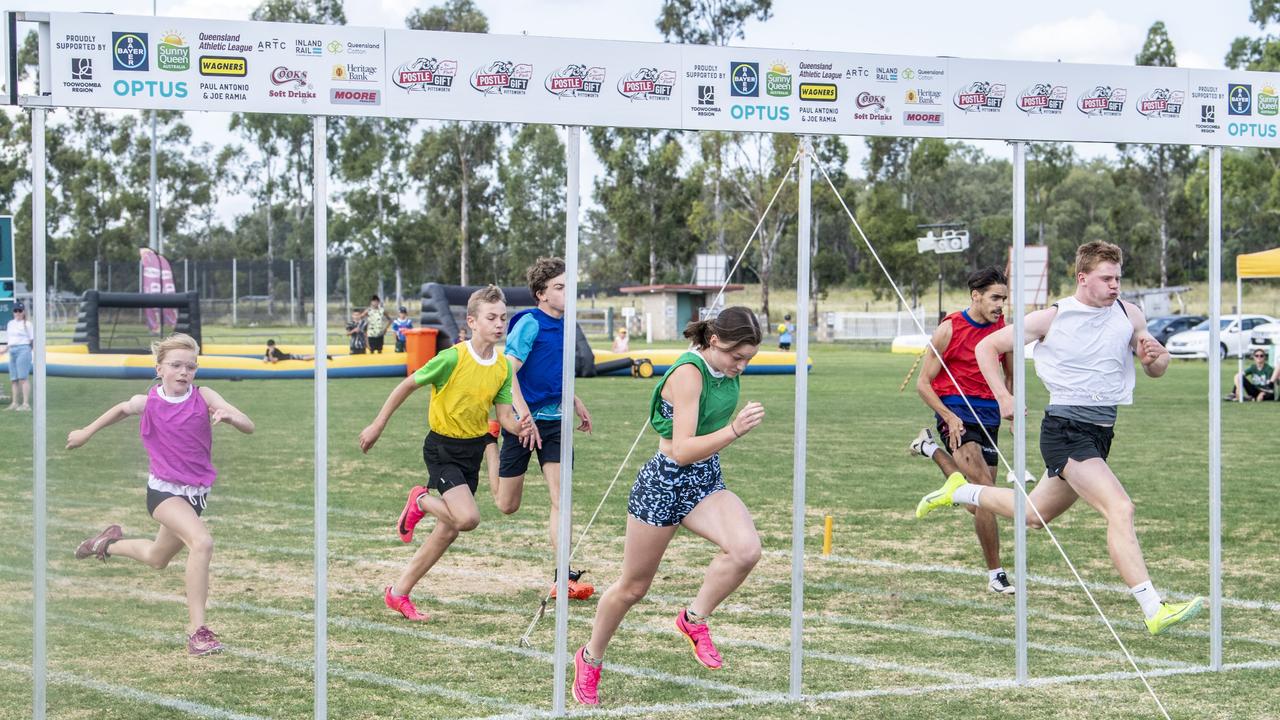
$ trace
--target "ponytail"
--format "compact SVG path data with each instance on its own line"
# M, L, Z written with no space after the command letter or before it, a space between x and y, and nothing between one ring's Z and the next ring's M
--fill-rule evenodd
M714 318L689 322L683 334L698 349L707 349L711 343L710 339L713 334L732 349L744 344L757 346L763 341L763 332L757 316L748 307L734 306L723 310Z

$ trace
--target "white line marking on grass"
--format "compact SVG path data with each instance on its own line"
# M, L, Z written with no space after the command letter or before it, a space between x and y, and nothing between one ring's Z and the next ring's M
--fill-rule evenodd
M805 614L806 621L813 620L851 627L861 627L892 632L909 633L944 639L966 640L984 644L993 644L1009 646L1016 644L1014 639L983 634L970 631L932 628L901 623L875 621L841 615L815 612ZM1074 646L1029 642L1027 647L1051 653L1074 656L1124 660L1124 654L1115 651L1093 650ZM785 610L761 610L735 607L726 611L752 615L759 615L782 618L790 618L790 612ZM1192 663L1178 661L1134 656L1138 660L1149 665L1159 667L1193 667ZM677 598L650 594L649 598L675 604L682 602Z
M522 656L550 664L554 662L553 653L470 638L453 636L409 626L405 627L360 619L330 615L329 626L411 636L460 647ZM641 678L746 697L757 697L768 693L685 675L674 675L647 668L610 664L612 671ZM272 617L281 617L311 623L315 617L310 612L273 608L233 601L210 601L212 607ZM125 588L111 590L118 596L125 595L148 601L186 604L183 596ZM29 575L31 571L0 565L0 570L18 574ZM50 576L50 581L70 586L75 584L72 579Z
M53 682L92 690L121 699L168 708L198 717L216 720L268 720L259 716L237 713L219 708L159 694L76 675L63 671L49 671L48 679ZM31 667L0 659L0 670L29 675L33 672Z
M941 565L909 563L831 555L819 561L911 572L940 573L978 577L985 577L985 571L975 569ZM1222 598L1223 606L1241 609L1280 612L1280 602L1251 600L1236 598ZM1062 588L1074 588L1080 585L1073 580L1033 574L1026 577L1029 582ZM1125 595L1130 595L1131 591L1123 585L1109 583L1087 582L1089 589ZM1162 595L1177 600L1189 600L1197 596L1191 594L1169 591L1165 591ZM769 550L764 554L790 557L790 551Z
M1089 682L1128 681L1138 676L1130 671L1088 675L1065 675L1030 679L1026 686L1019 686L1015 679L1000 679L960 684L942 684L929 686L821 692L801 695L799 703L808 703L894 697L907 697L936 693L957 693L1001 689L1017 690L1027 687L1042 687ZM784 693L772 693L765 697L727 700L639 705L626 705L613 708L581 708L569 711L568 715L574 717L611 717L652 716L662 713L700 713L712 710L775 704L792 704L792 699ZM1280 661L1254 661L1222 665L1223 672L1280 669ZM1198 666L1189 668L1150 670L1146 675L1154 677L1203 674L1213 672L1211 668ZM551 711L540 710L534 712L494 715L472 720L525 720L533 718L555 717Z

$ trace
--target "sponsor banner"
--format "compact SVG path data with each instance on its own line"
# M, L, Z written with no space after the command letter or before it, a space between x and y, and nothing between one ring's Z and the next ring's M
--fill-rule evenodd
M65 13L51 15L52 62L60 65L53 73L53 98L56 105L122 108L317 114L370 115L383 114L382 101L386 94L385 31L376 29L289 24Z
M1280 146L1280 73L1268 73L897 56L854 53L667 44L94 14L50 13L51 102L54 106L381 116L431 119L759 132L1120 143L1168 143L1271 147Z
M586 40L466 34L427 31L389 30L385 32L389 79L379 112L392 116L458 120L667 128L681 128L685 89L722 78L685 78L681 63L681 46L671 44L607 42ZM720 97L706 96L707 108L722 109ZM718 67L705 73L715 75ZM687 103L697 105L691 96Z

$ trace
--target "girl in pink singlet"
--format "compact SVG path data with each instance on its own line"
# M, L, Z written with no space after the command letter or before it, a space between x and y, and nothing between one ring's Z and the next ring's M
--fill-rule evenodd
M187 631L189 655L200 656L223 650L223 646L205 624L209 568L212 552L212 538L200 517L217 474L211 462L212 426L223 422L247 434L254 432L254 423L210 388L193 386L200 346L189 336L178 332L152 345L159 382L143 395L136 395L108 410L89 426L68 433L67 450L83 446L97 431L131 416L140 416L139 432L150 462L147 486L147 512L162 525L155 539L124 539L121 527L114 524L79 545L74 555L80 559L94 556L103 561L113 555L128 557L162 570L184 546L188 549L185 578L189 617Z

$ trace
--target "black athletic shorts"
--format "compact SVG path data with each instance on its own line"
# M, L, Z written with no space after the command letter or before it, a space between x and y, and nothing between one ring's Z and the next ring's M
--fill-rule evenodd
M1114 435L1114 428L1057 417L1046 414L1042 421L1040 440L1040 448L1049 477L1059 476L1069 460L1083 461L1095 458L1107 460Z
M518 436L510 433L504 429L502 433L503 439L501 450L499 476L505 478L511 478L523 475L527 470L529 461L534 451L522 445ZM561 419L554 420L536 420L535 423L542 441L542 447L537 449L539 465L560 462L561 452Z
M384 336L374 336L372 335L368 337L368 349L370 353L382 353L384 345Z
M441 435L431 431L425 438L423 448L423 457L428 470L428 488L442 494L458 486L466 485L474 495L478 488L479 471L484 457L484 451L491 438L489 434L473 438L454 438Z
M206 505L207 494L203 497L193 499L183 495L169 493L157 490L148 486L146 502L148 515L153 517L156 509L161 503L171 498L179 498L191 504L197 516L201 516Z
M999 463L999 454L996 448L998 441L999 426L986 426L970 423L964 423L964 433L961 437L960 444L975 443L979 445L985 462L990 467L996 467ZM950 450L948 425L941 418L937 418L937 429L941 440L940 445L943 449ZM986 439L989 433L991 440Z

